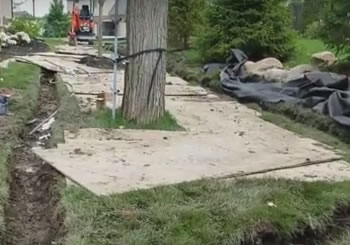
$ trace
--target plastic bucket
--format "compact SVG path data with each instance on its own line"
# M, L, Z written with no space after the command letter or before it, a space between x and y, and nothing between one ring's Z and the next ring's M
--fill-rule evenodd
M8 101L6 97L4 97L0 96L0 115L7 115L8 111Z

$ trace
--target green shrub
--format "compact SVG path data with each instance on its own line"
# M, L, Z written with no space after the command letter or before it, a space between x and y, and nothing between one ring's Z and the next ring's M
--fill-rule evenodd
M46 19L45 28L45 34L44 32L45 37L66 37L68 34L70 24L70 20L69 15L65 14L64 11L64 6L62 2L62 0L53 0L50 7L50 11Z
M33 18L14 18L10 23L8 30L10 33L14 34L18 32L24 32L28 34L31 38L36 38L40 36L41 34L42 27L42 23L40 21Z
M205 0L169 0L169 44L174 47L185 48L189 48L190 44L190 38L195 35L200 29L203 22Z
M198 40L199 46L203 56L209 61L222 61L231 48L240 48L252 59L258 59L269 56L273 56L284 60L294 51L294 33L292 29L290 12L285 4L285 0L251 0L247 1L227 0L212 0L210 6L207 11L207 26Z
M307 26L304 34L306 38L316 39L320 37L320 22L318 21L316 21L312 23Z
M331 0L330 2L329 11L327 11L322 21L322 24L320 28L320 35L324 42L331 48L335 50L337 55L344 51L346 52L350 52L350 46L349 42L350 36L350 0Z

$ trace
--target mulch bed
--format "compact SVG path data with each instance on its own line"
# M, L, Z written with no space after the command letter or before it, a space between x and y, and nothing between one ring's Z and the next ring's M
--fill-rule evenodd
M37 40L31 40L33 41L29 44L18 45L4 48L1 48L0 55L0 61L2 61L10 58L16 56L24 56L31 53L44 52L50 51L49 50L49 46L45 43L41 41Z
M105 57L100 57L102 58L91 56L86 56L81 59L79 63L82 64L84 64L91 67L102 69L113 69L113 65L114 65L112 60Z

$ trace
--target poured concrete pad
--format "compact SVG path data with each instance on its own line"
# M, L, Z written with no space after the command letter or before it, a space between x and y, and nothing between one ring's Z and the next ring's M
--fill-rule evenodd
M199 179L205 177L217 177L230 174L262 170L268 168L294 165L308 160L315 161L336 157L335 153L320 146L311 139L302 139L284 130L280 130L281 136L275 138L273 133L270 137L263 137L267 132L251 131L248 138L234 132L219 133L177 132L126 130L113 130L85 129L76 134L66 132L66 143L59 145L57 149L48 149L34 148L35 153L70 178L98 195L124 192L132 190L148 188L161 185L172 184Z
M26 56L16 57L16 61L21 62L32 64L46 69L47 70L65 74L77 75L78 74L89 74L100 73L105 72L103 73L111 72L110 70L106 70L85 66L87 65L80 64L76 62L78 60L73 57L71 58L53 57L38 55L34 55L32 56Z
M81 93L89 94L94 94L104 92L112 95L112 89L113 73L100 73L98 74L89 74L83 75L81 74L77 75L65 74L61 74L62 80L68 83L73 87L73 91L78 94ZM197 86L191 86L187 84L181 84L176 82L173 77L167 76L167 84L165 90L165 96L189 96L193 95L198 96L204 96L208 94L205 88ZM117 88L119 91L118 95L122 95L124 91L124 70L118 70Z
M275 171L263 174L249 176L255 178L268 178L289 179L305 181L350 181L350 166L348 162L342 161L335 161L337 162L332 162L324 164L320 164L304 167Z

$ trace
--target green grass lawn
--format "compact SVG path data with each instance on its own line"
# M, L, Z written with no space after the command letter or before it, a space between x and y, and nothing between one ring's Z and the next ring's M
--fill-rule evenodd
M320 40L314 39L298 38L296 41L296 50L295 54L292 55L292 57L286 64L287 67L293 67L300 64L309 64L312 56L315 53L329 50L324 43Z
M35 66L22 63L10 63L8 69L0 69L0 88L19 89L23 89L27 88L28 85L32 83L33 79L36 79L38 75L40 69L39 68Z
M68 187L63 194L63 204L67 212L66 227L68 232L65 245L110 245L114 244L137 245L145 245L162 244L166 245L239 244L255 241L263 232L270 232L286 240L301 232L308 227L314 230L323 231L333 222L332 218L339 207L350 205L350 182L334 183L317 182L313 183L305 183L292 181L264 179L259 180L252 179L248 180L226 181L205 180L141 191L136 191L123 194L101 197L97 197L76 187Z
M59 45L63 45L69 43L65 40L67 39L61 38L45 38L44 40L45 42L49 47L51 51L55 51L57 46Z
M3 125L0 129L0 243L2 243L5 229L4 218L4 206L6 205L8 196L8 175L7 160L11 152L11 146L17 137L16 133L20 133L21 128L23 125L29 118L35 108L37 95L39 90L39 75L40 69L35 66L21 63L13 63L9 65L8 69L0 69L0 89L6 88L11 90L15 93L13 97L11 97L9 110L13 115L6 118L8 125ZM14 132L10 136L6 132ZM5 132L1 132L1 130L7 130Z
M195 49L191 49L183 51L183 54L185 58L186 63L190 65L202 65L200 64L204 61L203 60L199 51Z
M315 53L329 50L325 44L320 40L316 39L299 38L295 41L296 50L295 54L292 54L290 60L285 63L286 67L293 67L300 64L309 64L312 56ZM184 58L185 63L189 66L201 66L203 62L199 51L195 49L190 49L181 52Z

